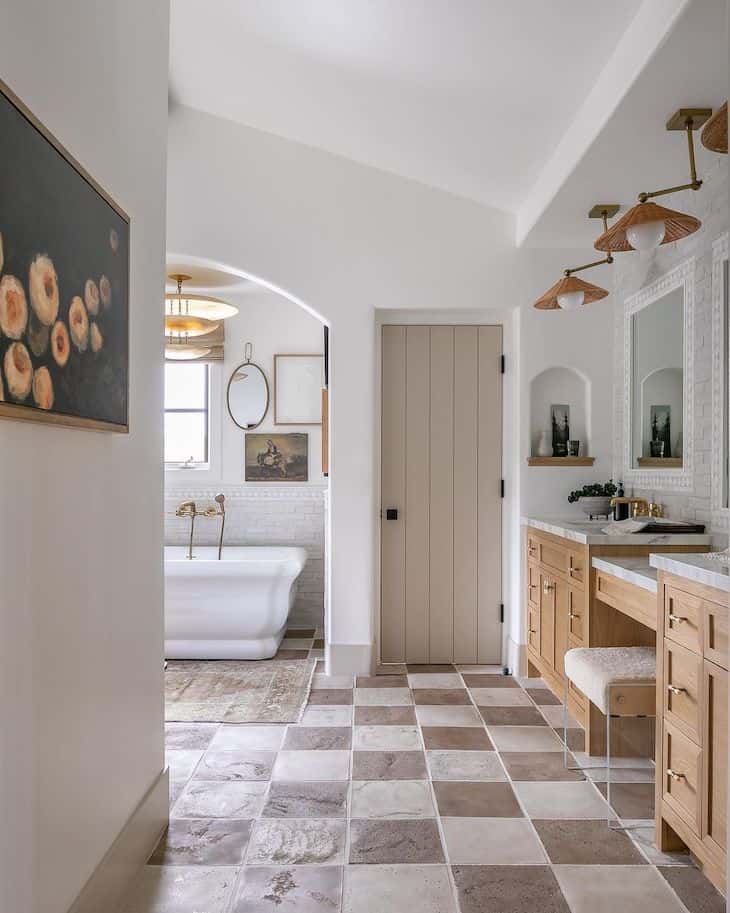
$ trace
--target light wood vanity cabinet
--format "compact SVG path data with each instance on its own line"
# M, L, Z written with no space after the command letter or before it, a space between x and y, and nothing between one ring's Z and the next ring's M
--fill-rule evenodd
M567 649L585 645L585 619L587 615L587 597L585 581L587 574L588 548L555 536L528 528L526 536L526 559L527 652L529 660L556 695L563 699L565 691L564 658ZM584 696L572 686L569 695L569 706L575 718L583 724L585 712Z
M657 618L657 598L655 594L592 568L592 557L646 557L657 547L643 542L636 545L582 544L571 539L528 526L525 535L525 609L528 674L540 675L557 697L563 700L565 693L564 656L568 649L585 646L655 645L657 625L677 626L668 615L677 613L695 616L700 610L686 591L672 592L666 615ZM568 709L586 731L587 750L594 755L605 755L605 718L571 682L568 692ZM650 756L654 747L653 730L642 722L620 721L614 725L614 751L616 755L643 753ZM714 613L711 640L720 647L728 641L728 618ZM700 725L698 721L691 722L688 701L676 700L674 724L680 729ZM678 645L700 653L697 628L695 623L680 631ZM706 546L662 544L661 549L666 552L706 551ZM675 674L687 674L686 668L677 664Z
M702 864L707 875L725 893L726 887L728 734L728 594L663 572L659 576L659 606L663 613L663 622L657 629L657 748L656 787L657 845L665 852L685 844Z

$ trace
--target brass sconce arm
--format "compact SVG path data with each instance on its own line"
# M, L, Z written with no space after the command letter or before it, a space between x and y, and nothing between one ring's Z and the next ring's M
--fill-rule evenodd
M589 214L589 218L596 218L600 217L602 219L604 232L608 230L608 217L615 215L619 208L615 203L608 206L602 206L599 204L593 208ZM567 278L575 273L606 264L612 264L614 260L610 252L605 258L576 267L564 270L564 274Z
M576 267L563 270L566 277L578 272L582 271L606 264L611 264L614 262L614 258L610 254L605 258Z
M691 180L687 183L649 192L643 192L638 195L639 202L644 203L653 198L686 190L699 190L704 182L697 175L696 162L694 146L693 131L701 126L711 114L711 109L690 109L686 111L680 109L667 123L667 130L677 130L682 129L686 132Z

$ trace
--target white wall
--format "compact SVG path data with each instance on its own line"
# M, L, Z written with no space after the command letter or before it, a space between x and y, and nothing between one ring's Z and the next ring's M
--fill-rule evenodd
M130 435L123 436L4 421L0 423L0 682L0 909L9 913L64 913L162 768L162 473L161 469L162 339L154 307L163 289L167 81L168 4L162 0L131 0L123 4L85 0L51 4L39 0L5 3L0 40L3 79L131 216L131 368Z
M428 187L190 109L177 107L170 111L168 249L181 256L197 256L262 279L295 296L324 318L331 326L331 463L330 496L331 580L327 632L330 668L359 669L370 664L378 596L375 588L379 501L376 482L376 412L377 393L375 308L431 310L510 310L523 305L514 332L524 332L529 354L544 367L543 340L553 341L557 359L572 357L590 373L597 372L605 350L610 379L610 334L606 334L604 311L595 308L581 325L585 332L564 331L533 317L531 302L557 279L565 265L587 252L514 249L514 221L504 214ZM508 493L516 493L529 479L523 472L523 456L527 456L528 429L524 425L522 453L511 452L506 468ZM534 365L519 354L508 369L515 372L515 416L526 414L519 396ZM519 532L515 532L512 548L514 618L519 617ZM549 496L531 499L545 508L563 505L552 479ZM575 483L563 475L566 493Z
M521 475L521 508L524 515L583 516L578 506L568 504L567 495L572 490L590 482L605 481L612 475L613 415L613 322L612 295L576 311L540 311L533 308L529 299L521 304L521 366L522 388L520 471ZM595 458L594 466L578 469L548 467L528 467L526 461L531 452L537 425L546 423L532 417L530 405L530 382L545 371L556 367L568 367L584 379L587 390L585 428L590 451L585 454ZM613 275L610 267L601 267L591 271L590 281L608 290L612 289ZM577 260L562 262L558 270L590 260L590 251L579 251ZM545 404L536 396L535 408L543 408Z
M323 622L324 590L324 538L327 481L322 472L320 425L280 426L274 425L274 354L323 354L323 323L289 299L265 289L252 289L245 292L221 293L222 297L239 308L239 313L225 322L225 362L211 364L210 470L186 470L168 469L165 474L165 544L186 544L190 521L174 517L175 506L185 499L211 500L219 490L226 494L225 542L230 545L259 545L270 544L303 546L308 552L307 563L298 583L297 600L290 617L292 626L321 626ZM270 400L267 416L255 432L302 432L308 434L309 454L309 480L305 483L269 483L246 482L244 478L244 450L245 432L234 424L228 413L225 400L228 378L243 359L246 342L253 345L252 360L262 368L269 384ZM196 543L215 544L219 531L218 521L202 520L196 524Z

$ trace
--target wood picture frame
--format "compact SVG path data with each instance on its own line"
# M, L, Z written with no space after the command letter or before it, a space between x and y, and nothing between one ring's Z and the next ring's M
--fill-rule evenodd
M4 82L0 81L0 158L5 163L0 176L0 383L0 418L119 433L129 432L129 361L130 217Z
M279 425L299 425L316 426L322 424L321 403L321 391L323 383L324 357L321 353L305 354L280 354L274 354L274 424Z

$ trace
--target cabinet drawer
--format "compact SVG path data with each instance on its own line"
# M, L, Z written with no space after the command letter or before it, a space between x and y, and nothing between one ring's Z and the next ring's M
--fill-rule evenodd
M535 607L539 606L540 594L540 577L538 565L530 561L527 566L527 602Z
M722 668L728 669L729 622L728 617L729 613L728 606L706 601L704 601L704 626L703 630L704 640L704 657Z
M566 549L546 541L539 540L538 544L539 548L539 562L547 569L560 573L561 575L568 576L570 562L569 551Z
M703 612L703 602L700 598L696 597L670 586L666 586L664 593L664 626L665 636L673 641L682 645L696 653L701 653L703 646L702 630Z
M586 552L582 550L580 551L570 551L568 554L568 573L571 583L580 587L584 586L586 574Z
M656 772L656 777L662 777L662 791L663 801L685 821L696 834L700 835L702 806L702 773L703 761L701 748L664 718L663 726L662 768Z
M585 601L584 594L570 587L569 593L568 618L568 630L570 646L585 646L585 641L584 613Z
M664 640L663 707L664 717L693 740L700 743L702 694L702 657L669 640Z

